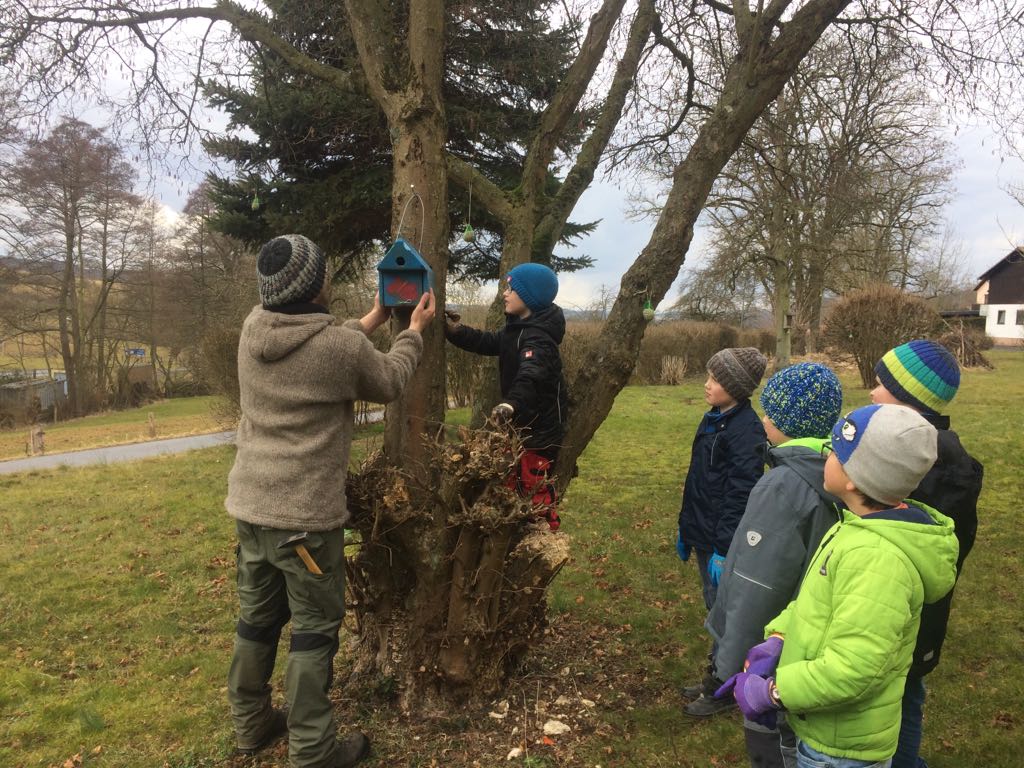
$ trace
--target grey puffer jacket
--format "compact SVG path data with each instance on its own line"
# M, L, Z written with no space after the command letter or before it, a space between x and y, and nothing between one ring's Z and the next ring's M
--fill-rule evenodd
M821 454L824 439L808 438L788 442L767 451L769 470L753 488L729 549L715 602L704 625L717 643L715 674L721 681L742 670L748 649L764 640L764 626L785 608L795 596L804 573L822 537L840 518L841 502L823 489L824 459Z

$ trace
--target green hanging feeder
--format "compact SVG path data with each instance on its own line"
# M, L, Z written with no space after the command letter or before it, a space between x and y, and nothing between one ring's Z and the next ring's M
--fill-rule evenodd
M655 317L655 311L649 298L646 298L644 306L642 312L644 319L649 322Z
M260 199L257 192L255 192L251 204L251 209L254 211L259 211L261 204Z
M471 243L475 241L476 234L474 230L471 225L467 223L463 232L462 237L465 242Z

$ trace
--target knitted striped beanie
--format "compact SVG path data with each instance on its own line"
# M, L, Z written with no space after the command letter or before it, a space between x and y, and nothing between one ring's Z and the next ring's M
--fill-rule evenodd
M879 381L895 398L924 412L939 414L956 395L960 381L960 370L955 357L944 347L936 342L928 340L914 340L896 347L885 354L874 368Z
M257 262L259 290L262 305L267 308L276 307L294 303L309 302L316 298L324 284L326 273L326 258L324 252L304 235L291 234L274 238L262 246Z

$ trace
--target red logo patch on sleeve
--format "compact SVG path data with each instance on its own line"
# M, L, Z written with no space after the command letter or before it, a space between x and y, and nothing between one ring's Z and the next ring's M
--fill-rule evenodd
M532 349L528 349L524 351L523 356L524 359L531 359L533 356L533 351Z

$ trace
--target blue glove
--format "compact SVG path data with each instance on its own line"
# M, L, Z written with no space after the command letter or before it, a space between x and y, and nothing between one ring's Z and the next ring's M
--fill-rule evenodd
M682 530L680 526L677 534L676 547L677 554L680 560L684 562L688 561L690 554L692 548L685 543L682 534Z
M746 719L772 730L777 728L777 711L779 707L771 697L770 690L774 681L770 678L765 678L758 675L744 672L732 676L725 684L715 691L714 698L721 698L731 692L734 696L738 706Z
M773 676L778 665L783 648L783 638L773 635L763 642L750 648L748 652L744 666L744 671L753 674L763 677L769 677Z
M720 554L715 550L712 556L709 560L707 572L712 585L718 586L722 575L722 571L725 561L725 557Z

